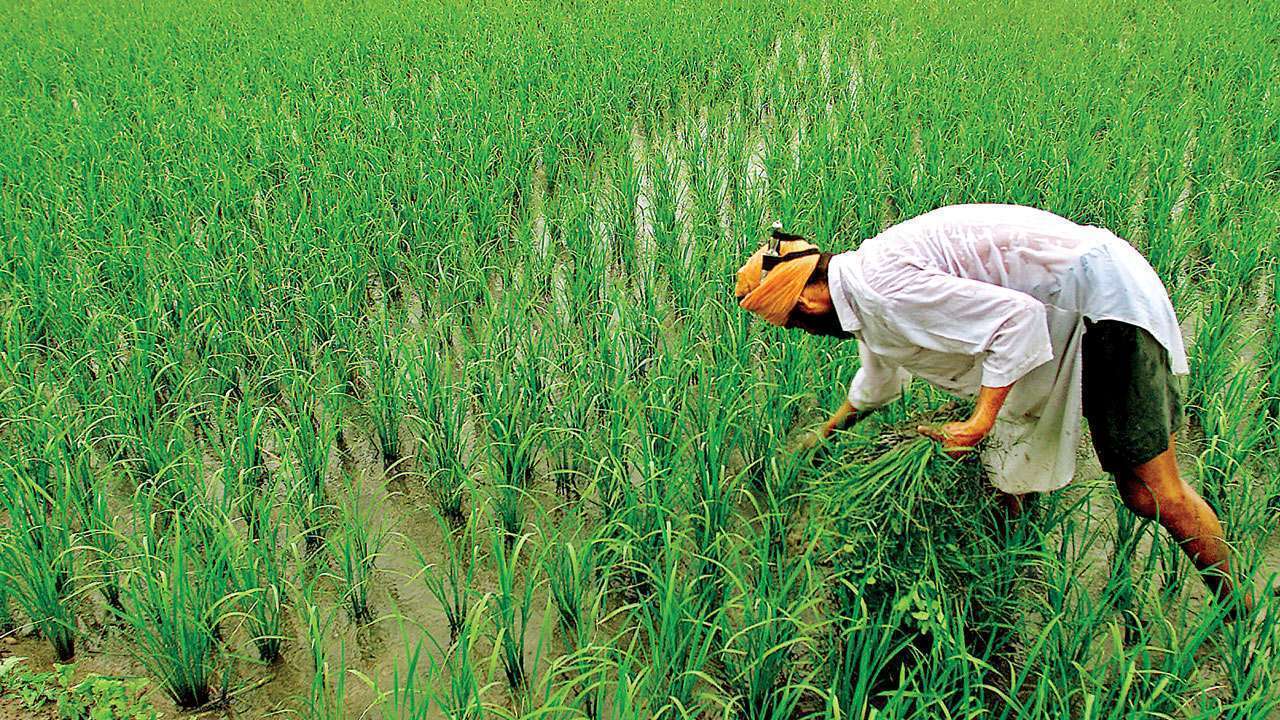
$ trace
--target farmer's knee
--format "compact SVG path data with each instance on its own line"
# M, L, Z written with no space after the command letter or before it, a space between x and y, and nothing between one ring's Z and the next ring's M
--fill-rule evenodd
M1157 504L1156 499L1149 489L1139 478L1127 474L1116 476L1117 487L1122 501L1126 508L1139 517L1150 519L1156 518L1157 512Z
M1178 516L1187 506L1188 501L1187 486L1180 481L1150 484L1131 474L1117 476L1117 486L1124 505L1134 514L1147 519Z

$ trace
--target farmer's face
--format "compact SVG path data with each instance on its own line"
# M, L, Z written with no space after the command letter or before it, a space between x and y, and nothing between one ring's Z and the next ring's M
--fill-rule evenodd
M848 338L852 335L843 330L831 299L829 290L826 283L814 283L806 287L796 305L791 312L785 327L804 331L816 335L840 338Z

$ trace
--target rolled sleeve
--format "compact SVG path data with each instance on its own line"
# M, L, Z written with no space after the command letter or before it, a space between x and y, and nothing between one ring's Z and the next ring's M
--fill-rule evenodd
M857 410L872 410L892 402L900 397L910 379L910 374L904 369L889 362L869 349L866 343L859 342L859 352L861 364L850 385L848 393L848 401Z

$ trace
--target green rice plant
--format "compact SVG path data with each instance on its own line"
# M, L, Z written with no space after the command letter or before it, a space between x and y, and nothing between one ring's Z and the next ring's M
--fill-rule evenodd
M250 396L243 396L236 404L233 419L223 416L220 430L222 438L221 451L223 480L229 491L238 496L242 515L247 520L254 517L253 502L262 494L267 483L268 475L261 448L263 429L266 423L268 407L255 407L255 400ZM250 523L251 532L257 532L260 528Z
M311 663L311 674L306 696L301 699L303 715L310 720L337 720L347 717L346 702L346 682L347 668L345 639L339 641L336 664L333 660L327 643L333 630L335 610L323 611L317 603L316 596L318 574L311 569L304 569L300 574L297 595L299 600L296 607L300 622L305 629Z
M552 602L556 609L558 622L565 645L570 648L582 648L590 642L604 602L604 584L598 576L599 541L592 536L576 542L568 539L556 539L544 562Z
M1265 343L1258 359L1258 365L1264 369L1263 382L1260 392L1261 398L1261 420L1269 431L1268 445L1273 448L1277 446L1280 439L1280 273L1273 269L1272 276L1270 313L1265 334ZM1264 487L1267 508L1273 512L1280 511L1280 479L1273 474Z
M866 606L859 606L860 615L849 619L846 627L838 636L832 653L834 662L830 686L825 694L825 717L871 717L883 706L883 701L877 702L882 680L893 661L907 649L911 639L902 636L898 629L903 625L905 608L897 606L881 607L874 616ZM862 593L854 590L854 596Z
M647 674L644 662L632 656L627 647L616 647L620 639L608 645L588 647L560 657L550 672L563 677L563 691L569 698L567 704L575 709L571 717L583 717L602 720L634 720L657 717L644 690Z
M418 640L411 650L406 643L405 664L403 671L398 663L393 671L390 689L381 693L375 704L379 707L379 717L398 720L422 720L434 716L432 712L435 692L433 684L441 670L429 652L424 652L423 640ZM398 619L401 638L406 636L403 617Z
M325 539L327 549L338 569L338 579L343 589L343 601L351 621L359 623L370 623L373 619L370 597L376 572L376 562L385 549L389 531L381 520L381 510L378 504L365 500L351 478L347 478L344 498L338 503L336 515L331 531Z
M1192 373L1188 381L1186 402L1187 414L1200 426L1204 426L1206 409L1217 388L1231 375L1231 368L1238 345L1237 330L1238 326L1235 305L1235 291L1231 286L1216 289L1209 299L1203 318L1189 352L1189 361Z
M1263 717L1280 710L1280 699L1271 690L1275 681L1274 657L1280 642L1280 620L1275 613L1278 595L1259 597L1254 612L1246 617L1211 627L1213 635L1206 639L1223 658L1228 679L1233 690L1228 714L1238 717ZM1274 588L1280 577L1273 573L1268 577L1261 578L1264 587ZM1248 566L1255 566L1254 558L1249 558ZM1212 619L1217 622L1223 617L1216 615Z
M1255 488L1260 487L1250 469L1257 466L1257 459L1266 453L1267 429L1258 419L1256 393L1250 381L1250 373L1238 370L1208 399L1202 414L1203 444L1197 463L1200 484L1206 500L1220 515L1223 522L1234 533L1248 534L1265 529L1267 522L1265 504L1257 502Z
M906 609L893 644L902 636L911 640L885 667L886 676L874 682L887 682L902 668L913 664L912 655L942 652L939 640L972 644L965 653L997 658L1008 644L1008 620L1017 603L1016 583L1024 565L1035 557L1032 548L998 539L983 523L987 505L969 465L947 459L933 442L917 439L904 441L869 442L844 453L850 460L837 468L823 466L818 492L823 508L835 522L823 530L834 566L833 602L836 633L843 631L853 619L881 613L888 606ZM944 675L928 675L921 682L943 683ZM947 612L962 612L953 628ZM960 676L966 682L977 682L968 673ZM930 666L929 672L942 672L943 668ZM898 690L908 692L910 688L899 683Z
M286 415L286 423L289 433L281 442L291 459L294 476L293 492L299 499L306 529L308 547L315 549L324 543L321 527L314 519L316 513L329 504L326 483L330 460L338 433L337 413L329 395L313 385L311 380L301 380L295 388L291 411Z
M752 536L749 561L727 573L733 588L726 612L719 616L721 644L719 655L723 668L723 686L731 691L736 716L756 719L794 716L805 693L816 692L809 679L813 673L797 666L795 657L810 654L816 647L820 626L806 618L818 609L820 596L808 585L814 570L804 557L779 560L777 546L786 539L774 539L766 523L763 531Z
M650 474L674 468L680 463L679 454L683 447L682 436L684 429L681 425L681 399L679 395L679 370L668 372L664 369L655 372L650 382L643 386L643 398L640 412L634 413L640 461Z
M717 684L710 672L719 636L717 630L721 609L707 604L702 588L703 578L683 573L683 562L690 559L682 548L684 539L674 533L669 525L662 530L663 551L659 567L645 568L652 593L644 602L634 605L629 613L641 639L640 649L647 665L641 692L654 703L654 717L681 717L695 715L703 708L701 694L717 690Z
M17 626L11 603L11 599L14 593L14 582L6 573L0 573L0 637L7 637L15 631ZM7 527L0 531L0 557L6 557L11 552L10 547L13 542Z
M632 431L635 403L631 386L626 380L617 379L618 385L606 385L601 412L600 423L603 427L604 436L599 442L597 450L598 458L592 471L589 498L600 510L603 526L610 527L627 502L626 495L630 491L630 475L635 442Z
M47 488L40 486L7 464L0 465L0 485L3 489L3 506L9 521L10 532L6 542L0 546L0 571L7 589L40 634L47 639L60 662L67 662L75 656L76 650L79 575L76 562L76 545L72 527L75 511L68 503L70 493L64 479L60 488L56 482Z
M557 345L559 355L555 364L564 370L555 388L558 396L552 406L553 423L545 434L548 455L553 463L553 472L557 492L566 499L574 499L578 495L582 476L587 473L589 458L588 440L599 400L598 391L589 374L588 361L575 351L577 347L568 340Z
M730 454L737 445L740 435L734 414L707 393L701 395L700 402L692 407L685 419L686 427L692 436L690 470L693 476L690 484L689 510L694 520L695 542L698 547L706 548L713 545L721 533L725 532L732 516L735 486L738 478L730 470Z
M479 547L476 537L480 515L478 511L473 511L468 520L455 530L454 524L438 514L434 515L441 533L443 548L443 562L432 565L419 548L414 549L423 568L423 579L429 591L443 609L448 625L450 646L457 642L472 604L472 598L479 555Z
M541 582L537 572L540 567L540 559L535 557L524 564L523 577L519 577L521 556L528 546L529 536L523 535L510 544L507 533L501 532L493 535L490 554L494 564L497 587L489 596L490 608L495 627L494 647L501 663L508 687L515 697L522 698L529 690L531 678L541 660L542 642L538 643L531 665L525 661L525 637L532 621L534 596Z
M92 470L88 453L82 453L74 461L78 474L91 480L74 484L80 489L75 491L74 507L79 526L80 544L87 552L86 570L93 571L97 578L97 584L103 598L114 612L122 609L120 580L124 550L119 527L120 517L112 512L109 506L107 493L103 485L110 476L105 474L95 474Z
M504 536L509 547L514 545L523 532L526 518L525 502L528 494L518 487L503 484L492 488L490 500L495 519Z
M286 543L281 526L283 511L275 497L275 483L270 483L253 501L247 523L253 529L250 541L237 543L233 565L237 590L242 596L242 612L259 658L264 663L273 664L281 660L285 635L285 625L289 594L286 566Z
M1102 593L1105 602L1115 608L1121 617L1126 635L1126 643L1132 645L1141 629L1139 599L1142 589L1135 581L1135 560L1141 540L1152 531L1151 523L1127 511L1117 497L1115 501L1116 517L1116 536L1110 560L1110 573ZM1148 578L1157 554L1148 554L1146 568L1137 568L1143 578Z
M470 401L466 376L454 381L453 374L466 372L461 368L455 370L447 357L446 336L442 325L432 330L420 351L414 354L409 364L406 381L415 411L408 418L417 429L418 465L424 476L427 490L440 513L456 524L464 519L463 505L471 470L465 430Z
M372 380L371 394L368 399L369 413L383 462L384 471L392 480L397 476L402 457L400 449L400 434L406 391L405 363L400 326L389 318L387 308L383 307L379 312L376 326L371 329L372 352L369 357L370 368L367 373Z
M362 379L360 366L361 328L356 318L350 312L338 311L332 317L332 335L325 348L324 359L327 367L339 381L340 392L353 401L359 401L366 388L366 380Z
M123 583L123 609L119 611L120 619L132 630L131 654L157 681L171 699L182 709L202 708L212 700L214 679L219 665L218 627L221 620L229 611L235 596L218 594L227 587L221 577L229 569L216 566L217 557L203 558L195 537L200 532L188 529L188 520L181 514L174 516L162 535L153 514L143 527L134 556L134 565Z
M478 637L476 630L487 601L481 598L468 611L457 638L444 653L443 667L448 679L447 688L437 696L437 704L449 718L460 720L480 720L488 715L482 697L491 683L486 679L482 680L474 661Z
M134 337L134 345L119 372L111 376L112 387L113 423L124 448L126 462L139 481L157 488L176 505L184 499L170 481L171 477L186 460L187 439L182 426L191 407L183 407L181 397L184 386L191 378L183 376L153 335L139 331Z
M523 357L501 367L491 362L477 380L483 384L476 388L484 411L487 434L486 443L491 478L495 486L505 486L517 490L527 490L533 483L535 456L547 427L538 418L542 416L540 370L537 366L533 347L525 347L516 351L525 353Z

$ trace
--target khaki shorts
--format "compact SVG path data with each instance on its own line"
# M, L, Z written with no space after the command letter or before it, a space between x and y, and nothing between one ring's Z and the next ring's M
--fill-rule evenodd
M1083 413L1089 425L1092 440L1103 469L1113 474L1142 465L1168 449L1170 435L1181 427L1183 420L1182 400L1177 381L1170 368L1168 352L1148 331L1136 326L1112 320L1092 321L1086 319L1082 348L1082 389Z

